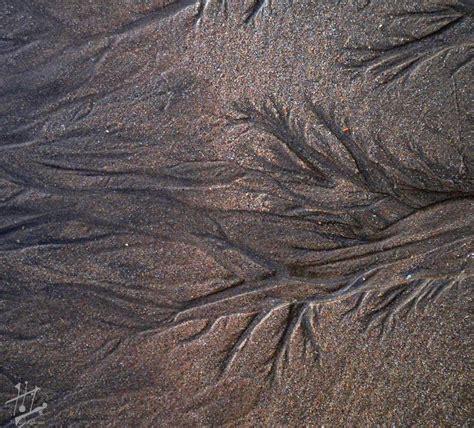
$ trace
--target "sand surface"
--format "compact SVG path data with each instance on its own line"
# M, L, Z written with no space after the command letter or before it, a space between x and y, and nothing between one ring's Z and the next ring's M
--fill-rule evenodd
M0 2L0 404L0 425L14 426L31 419L44 426L145 427L189 426L264 427L472 426L472 310L474 170L472 88L474 6L471 0L410 1L396 0L6 0Z

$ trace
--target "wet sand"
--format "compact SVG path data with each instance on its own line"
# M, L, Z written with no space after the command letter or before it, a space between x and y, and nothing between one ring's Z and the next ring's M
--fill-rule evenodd
M47 407L28 416L47 426L332 426L469 426L472 422L471 342L474 162L472 146L472 56L474 8L470 0L432 2L349 0L185 0L113 1L8 0L0 6L0 395L2 404L37 387L35 399L28 393L23 413L12 401L0 407L1 426L15 426L15 418L46 403Z

